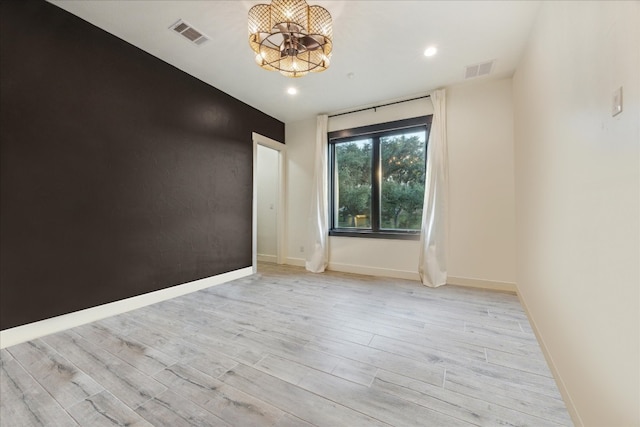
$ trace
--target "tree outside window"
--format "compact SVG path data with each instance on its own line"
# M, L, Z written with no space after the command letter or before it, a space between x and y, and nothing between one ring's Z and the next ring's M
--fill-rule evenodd
M424 195L426 156L426 147L431 116L417 118L337 132L330 133L331 199L332 217L330 234L369 237L414 238L420 230Z
M381 229L406 230L420 230L424 197L425 184L426 148L425 130L417 132L380 138L381 150L382 183L381 190Z
M335 145L335 166L337 173L337 188L335 188L337 204L336 217L338 228L370 228L371 210L371 198L372 181L371 177L372 155L372 139L364 139L356 141L348 142Z

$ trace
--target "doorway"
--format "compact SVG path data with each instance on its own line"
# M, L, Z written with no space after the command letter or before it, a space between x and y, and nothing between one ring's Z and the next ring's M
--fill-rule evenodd
M258 261L283 264L285 251L285 180L286 146L281 143L253 132L253 234L252 257L254 274L257 270Z

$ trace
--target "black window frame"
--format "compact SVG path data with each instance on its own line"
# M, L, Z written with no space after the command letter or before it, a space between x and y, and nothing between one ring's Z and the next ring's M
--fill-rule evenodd
M394 230L380 229L380 189L381 179L379 175L381 171L380 138L416 129L425 130L425 171L427 158L427 148L433 115L427 115L418 117L330 132L327 134L329 151L328 155L329 199L329 235L342 237L381 238L387 239L420 240L420 230ZM335 145L369 137L373 140L372 147L371 182L372 187L371 196L371 229L339 228L335 226L335 169Z

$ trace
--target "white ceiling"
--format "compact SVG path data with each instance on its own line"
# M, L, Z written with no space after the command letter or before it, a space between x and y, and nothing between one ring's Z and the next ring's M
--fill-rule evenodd
M496 59L494 70L489 78L511 76L517 65L539 6L540 1L395 1L309 0L309 4L322 5L332 14L334 26L334 47L331 66L327 71L293 79L260 69L254 62L254 55L248 44L247 27L247 12L255 4L269 1L150 1L106 1L50 0L56 5L107 31L240 100L284 122L290 122L308 118L320 113L333 113L379 102L425 94L434 89L463 82L465 66ZM181 18L209 36L212 40L198 47L168 28ZM430 45L438 46L438 54L429 59L422 52ZM300 92L294 96L288 95L285 89L294 85Z

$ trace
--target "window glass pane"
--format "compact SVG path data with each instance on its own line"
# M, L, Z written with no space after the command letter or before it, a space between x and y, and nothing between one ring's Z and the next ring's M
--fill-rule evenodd
M334 226L340 228L358 228L371 229L371 180L372 142L371 138L354 141L335 144L335 163L334 214L335 222Z
M423 205L425 176L425 153L426 143L424 130L397 135L381 137L380 142L382 175L380 209L381 207L381 229L410 230L419 230L421 226L422 209Z

